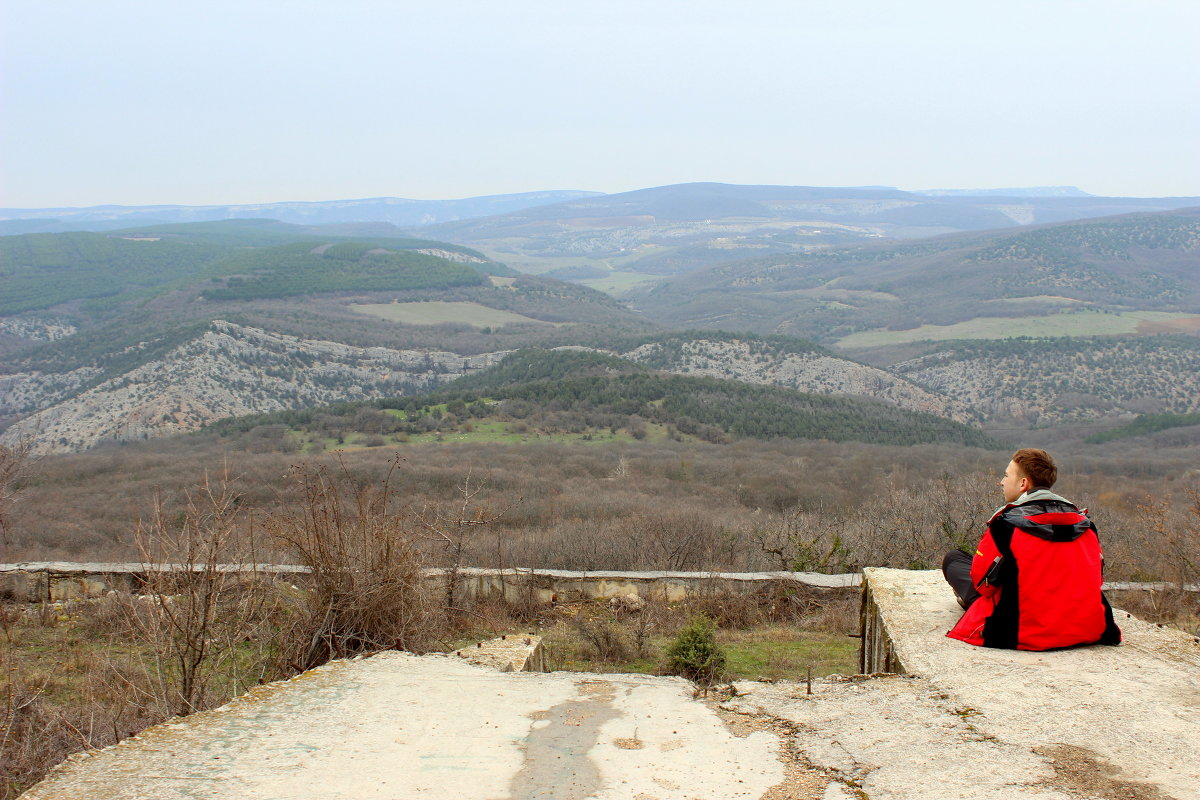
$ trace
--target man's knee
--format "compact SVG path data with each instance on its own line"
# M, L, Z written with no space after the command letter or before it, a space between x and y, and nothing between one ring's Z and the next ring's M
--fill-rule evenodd
M945 554L942 564L942 570L945 575L954 567L966 564L968 571L973 558L964 551L955 549Z

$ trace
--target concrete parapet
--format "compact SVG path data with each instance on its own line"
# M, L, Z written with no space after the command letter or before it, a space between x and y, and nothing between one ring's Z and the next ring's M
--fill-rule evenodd
M520 568L500 569L464 567L457 569L457 596L464 600L501 600L515 604L543 604L632 596L647 600L675 602L713 592L753 592L773 584L823 590L847 590L860 586L860 574L831 574L781 571L748 573L657 571L576 571ZM140 593L153 573L185 573L184 565L124 563L26 562L0 565L0 598L20 602L67 601L101 596L111 591ZM302 584L309 570L298 565L222 564L215 569L271 580L287 580ZM1162 583L1108 583L1105 588L1122 589L1177 590L1179 585ZM424 570L424 580L431 588L444 586L448 571L439 567ZM192 571L206 570L206 564L192 565ZM1185 591L1200 591L1200 586L1185 586Z
M1110 769L1138 792L1121 795L1131 797L1200 798L1200 640L1183 631L1145 622L1117 609L1115 616L1124 636L1121 646L1095 646L1036 652L975 647L944 636L963 613L939 571L913 571L871 568L864 570L863 652L860 661L863 672L898 672L922 678L939 696L953 698L963 715L970 715L974 724L1001 741L1018 743L1037 753L1083 754L1096 771Z
M541 635L507 635L456 650L453 655L466 660L470 663L493 668L503 672L549 672Z

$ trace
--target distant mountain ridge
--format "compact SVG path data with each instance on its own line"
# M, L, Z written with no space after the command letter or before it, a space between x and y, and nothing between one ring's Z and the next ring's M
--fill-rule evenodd
M384 222L405 227L417 226L504 213L536 205L593 196L598 193L576 190L550 190L446 200L420 200L390 197L326 201L300 201L254 204L204 205L101 206L54 208L0 208L0 234L11 234L76 230L106 230L140 224L157 223L204 222L231 219L266 218L296 224L316 224L321 225L366 222Z
M1096 196L1073 186L1046 186L1040 187L977 189L936 189L918 190L913 193L930 196L1019 197L1092 197Z
M1200 198L1119 198L1076 196L929 195L885 187L750 186L713 183L690 183L567 200L496 215L433 225L408 234L433 237L474 247L519 270L586 282L621 272L652 276L681 274L742 257L780 255L887 239L912 239L952 233L1011 228L1139 212L1159 212L1200 205Z

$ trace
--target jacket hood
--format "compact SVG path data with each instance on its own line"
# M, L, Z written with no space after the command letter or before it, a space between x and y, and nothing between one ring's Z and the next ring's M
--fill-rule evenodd
M1047 541L1058 542L1073 541L1088 532L1096 530L1093 522L1072 503L1048 490L1043 489L1021 495L1015 503L1008 505L998 513L1007 523L1025 532Z

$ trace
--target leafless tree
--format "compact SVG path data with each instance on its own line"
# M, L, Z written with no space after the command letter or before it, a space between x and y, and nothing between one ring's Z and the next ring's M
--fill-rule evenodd
M136 539L146 571L146 587L150 608L136 598L129 600L128 617L134 630L162 662L152 673L159 676L160 695L174 713L187 714L207 706L212 676L226 671L245 642L255 640L264 621L263 610L266 596L262 582L257 580L253 525L227 470L218 480L211 480L207 473L196 487L186 493L183 508L171 509L158 497L148 518L138 520Z
M10 446L0 444L0 540L6 544L9 540L8 536L11 525L11 514L24 480L28 476L32 461L31 455L34 441L34 437L23 437L15 444Z
M450 615L464 610L456 605L456 601L464 559L475 533L482 528L495 522L503 516L507 508L493 509L479 498L483 485L471 477L473 472L469 469L458 490L458 497L454 504L440 505L428 502L416 516L416 522L426 537L442 547L446 572L445 578L444 607Z

